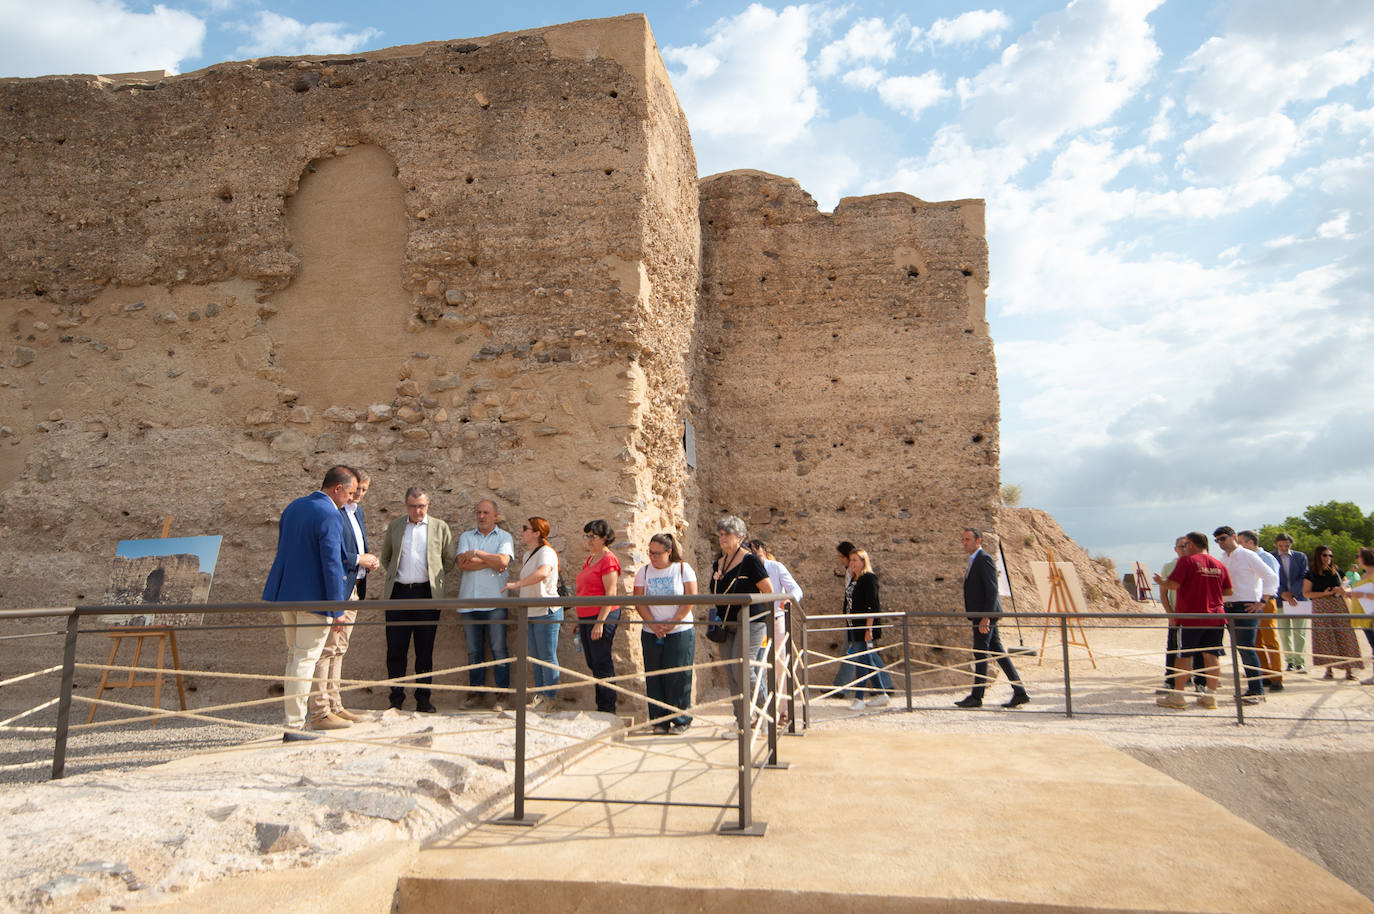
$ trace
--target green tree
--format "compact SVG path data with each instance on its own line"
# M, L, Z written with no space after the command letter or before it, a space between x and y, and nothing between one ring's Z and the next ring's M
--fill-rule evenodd
M1374 544L1374 516L1366 516L1355 503L1331 501L1320 505L1309 506L1301 516L1287 518L1282 525L1266 524L1258 530L1262 548L1274 549L1274 537L1281 532L1286 532L1293 537L1293 548L1310 556L1317 546L1324 545L1331 547L1336 564L1344 570L1352 564L1361 546Z

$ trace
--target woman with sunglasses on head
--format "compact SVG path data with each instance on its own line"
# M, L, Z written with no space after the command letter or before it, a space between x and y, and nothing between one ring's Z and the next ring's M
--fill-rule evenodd
M881 612L878 579L865 550L856 548L850 554L850 580L845 589L843 613L851 618L847 622L846 661L840 664L835 683L836 687L849 686L852 698L850 710L887 706L893 686L891 676L885 669L879 652L875 647L875 614Z
M505 591L527 598L554 598L558 596L559 560L548 539L550 528L547 519L536 516L528 518L520 533L526 549L526 556L522 565L520 579L506 584ZM564 612L563 607L531 607L527 610L529 650L531 657L554 666L536 663L530 664L536 694L529 706L531 710L547 709L552 702L560 677L557 667L557 645Z
M680 733L690 727L693 718L685 712L691 705L695 636L690 605L643 605L635 607L646 623L640 628L650 718L655 721L653 728L656 733ZM671 533L662 533L652 536L648 546L650 562L637 571L632 592L637 596L695 595L698 591L696 575L691 566L683 561L677 542ZM671 717L674 708L681 713Z
M1358 644L1348 619L1323 618L1335 614L1346 614L1350 611L1345 599L1341 572L1334 562L1331 547L1320 544L1312 553L1310 566L1303 585L1305 599L1312 600L1312 652L1314 665L1326 665L1325 679L1334 679L1334 669L1343 669L1347 680L1356 680L1354 670L1363 668Z
M621 569L620 561L608 548L615 540L615 533L605 520L597 519L584 524L584 532L589 555L576 579L576 596L608 596L616 593ZM609 679L615 676L612 648L620 612L619 605L577 606L578 636L592 674L598 679ZM618 694L613 688L598 683L594 688L597 711L614 713Z
M771 581L761 560L746 549L744 543L748 531L743 520L735 516L725 516L717 523L717 533L721 554L713 563L710 592L714 594L753 594L773 592ZM771 604L756 604L748 607L747 625L733 625L729 627L721 658L738 660L746 650L752 662L760 660L772 609ZM758 666L750 662L748 683L741 682L737 663L726 664L730 691L737 695L743 690L754 699L754 710L763 707L767 698L766 683L760 683ZM740 606L717 605L717 611L724 622L734 622L741 619Z

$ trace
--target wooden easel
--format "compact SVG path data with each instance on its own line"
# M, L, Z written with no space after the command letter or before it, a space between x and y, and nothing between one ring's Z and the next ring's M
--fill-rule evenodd
M1134 565L1134 571L1136 594L1137 601L1153 600L1153 586L1149 576L1148 569L1138 560Z
M153 708L160 711L165 672L164 658L169 645L172 661L171 673L175 678L179 700L180 710L187 710L184 685L179 659L179 654L174 630L169 628L149 627L132 627L124 631L107 633L112 640L112 647L87 719L88 724L93 722L100 705L100 698L105 692L120 688L152 687L154 691ZM126 639L136 639L133 646L133 657L126 682L109 683L116 656ZM146 639L157 639L157 663L155 668L146 668L153 672L153 678L138 680L139 663ZM164 520L161 538L168 539L173 518L168 515Z
M1096 670L1096 663L1077 612L1074 606L1070 590L1062 572L1056 567L1052 548L1047 547L1048 572L1050 584L1050 592L1047 600L1046 611L1050 613L1061 613L1071 617L1064 629L1066 636L1066 644L1073 646L1080 646L1086 649L1092 666ZM1042 642L1038 665L1043 665L1046 644L1049 628L1048 618L1042 634Z

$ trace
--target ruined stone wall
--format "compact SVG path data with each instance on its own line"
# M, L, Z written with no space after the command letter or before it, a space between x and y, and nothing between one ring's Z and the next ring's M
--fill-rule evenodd
M847 539L867 549L881 580L885 610L962 610L960 530L967 525L993 529L998 501L998 403L994 357L983 310L988 271L981 200L928 203L903 193L845 199L828 215L792 180L743 170L705 178L700 188L703 235L702 324L693 412L702 477L701 525L710 527L721 514L737 514L789 566L805 591L811 613L839 612L843 601L833 546Z
M845 200L827 215L792 180L738 171L699 181L687 126L642 15L386 50L344 59L274 59L227 64L155 82L87 77L0 80L0 327L0 606L68 605L100 599L116 542L152 535L170 513L178 535L222 534L213 601L256 600L271 560L279 514L288 501L315 488L329 464L354 463L372 473L368 531L375 545L413 483L431 492L431 514L465 530L477 499L495 497L512 533L529 514L548 517L569 584L585 557L581 525L605 517L621 535L614 547L628 573L643 563L649 535L673 529L705 580L719 514L739 513L799 576L813 613L840 607L833 544L847 538L871 549L890 609L959 608L960 527L993 525L998 492L996 375L982 307L988 272L981 201L928 203L900 193ZM184 660L191 668L280 675L276 630L238 639L186 638ZM358 675L381 673L381 633L363 628L349 654ZM463 662L462 634L453 626L440 629L437 662ZM697 432L698 469L687 468L681 438L688 417ZM625 628L621 659L639 669L637 629ZM104 646L87 639L82 659L103 660ZM563 662L582 666L565 637Z
M61 605L99 599L117 540L149 535L169 513L179 534L224 534L213 600L257 599L274 549L276 520L286 502L313 489L332 462L356 463L374 476L367 509L373 541L402 509L402 492L413 483L430 489L433 514L466 529L476 499L495 497L512 532L532 513L549 517L570 582L584 555L581 524L598 516L635 535L681 522L682 453L658 445L682 421L698 274L696 166L686 125L642 15L483 38L395 48L346 59L277 59L227 64L149 84L71 77L0 81L0 317L7 336L0 367L0 605ZM457 657L462 637L446 629L439 648ZM629 568L629 539L616 545Z

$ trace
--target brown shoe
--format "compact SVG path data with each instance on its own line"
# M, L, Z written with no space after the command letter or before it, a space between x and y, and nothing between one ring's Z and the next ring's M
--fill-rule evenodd
M340 717L327 712L325 715L315 717L310 719L310 729L314 731L340 730L348 728L352 726L351 722Z
M370 719L366 716L347 709L337 709L329 712L334 716L353 723L364 721Z

